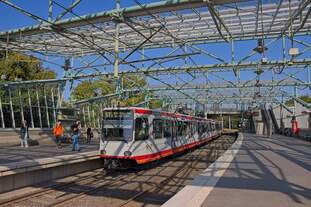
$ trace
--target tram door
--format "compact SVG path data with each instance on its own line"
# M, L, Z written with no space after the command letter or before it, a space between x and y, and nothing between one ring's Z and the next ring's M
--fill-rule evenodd
M153 131L152 135L153 139L149 140L152 142L155 152L157 152L165 150L168 148L166 137L168 136L166 129L167 124L167 120L164 119L160 117L155 117L152 123Z
M170 142L171 147L172 149L177 147L177 122L178 121L174 120L172 122L172 136Z
M139 149L139 153L145 154L148 153L153 153L152 145L151 144L149 140L150 138L151 129L150 128L150 118L148 117L140 116L135 118L135 142L134 146L132 146L135 150L135 148Z

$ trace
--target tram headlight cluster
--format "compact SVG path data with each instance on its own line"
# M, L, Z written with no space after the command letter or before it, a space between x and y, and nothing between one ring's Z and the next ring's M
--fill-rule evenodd
M104 155L106 154L106 150L100 150L100 152L103 156Z
M125 151L124 154L124 156L131 156L133 154L129 151Z

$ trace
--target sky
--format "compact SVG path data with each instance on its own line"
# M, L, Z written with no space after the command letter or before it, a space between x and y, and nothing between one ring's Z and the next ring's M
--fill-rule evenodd
M4 31L38 24L38 22L11 8L1 3L0 4L0 31ZM82 15L110 10L115 7L115 0L82 0L82 2L74 9L75 13ZM11 2L34 14L43 18L47 19L48 15L48 0L11 0ZM225 43L216 43L218 44L198 45L198 47L210 51L228 61L231 60L231 50L229 45ZM243 41L236 45L235 52L235 58L237 61L247 55L256 46L257 42L255 41ZM277 42L270 47L266 54L267 58L271 60L281 60L281 52L280 41ZM218 63L214 60L203 55L197 55L192 58L199 64L209 64ZM158 49L146 51L146 55L153 57L160 56L169 52L171 49ZM45 64L44 66L52 69L57 72L59 78L63 73L62 68L49 64ZM134 0L121 0L121 7L125 7L135 5ZM218 75L223 77L228 80L234 81L236 78L233 73L229 74L228 73L224 74L219 73ZM54 5L53 17L55 18L58 15L63 11L61 8ZM165 66L180 65L184 64L184 60L180 60L178 61L164 64ZM58 0L58 2L67 7L74 1L72 0ZM248 80L255 75L247 72L242 75L242 80ZM305 71L296 73L296 76L305 80L307 75ZM271 75L270 71L262 74L262 79L269 79ZM303 40L311 44L311 38L310 37L298 37L297 39ZM301 94L310 94L310 89L305 89L299 92ZM259 54L247 60L250 61L255 61L259 59ZM146 3L155 2L155 0L139 0L140 3ZM299 58L311 58L310 51ZM140 54L134 54L131 58L132 60L140 58ZM210 77L211 80L216 81L221 81L221 79L216 77ZM296 47L300 47L301 52L305 47L296 43ZM77 67L82 66L76 61L73 62L74 66ZM188 81L192 77L187 76L183 77L184 81ZM69 97L69 92L67 88L65 97ZM178 80L167 80L170 84ZM59 64L63 64L63 60L57 60ZM66 18L72 17L69 13ZM289 40L286 45L290 45ZM89 57L90 61L94 57Z

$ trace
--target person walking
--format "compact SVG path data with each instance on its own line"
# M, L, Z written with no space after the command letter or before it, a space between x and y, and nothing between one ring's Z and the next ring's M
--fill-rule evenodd
M63 147L61 145L61 140L63 137L64 133L64 129L62 125L61 121L58 120L56 123L55 128L54 126L53 132L55 139L56 145L57 143L58 148L59 148Z
M29 135L27 121L25 120L23 121L22 122L20 131L21 147L24 148L28 148L28 141Z
M87 142L88 144L92 141L91 140L93 137L94 136L93 133L92 129L90 128L91 127L87 128Z
M79 144L79 138L81 133L81 129L80 122L78 119L71 127L72 131L72 151L76 151L75 150L79 151L81 150Z

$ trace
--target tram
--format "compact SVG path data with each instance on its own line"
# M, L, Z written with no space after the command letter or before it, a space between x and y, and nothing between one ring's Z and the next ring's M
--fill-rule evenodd
M100 142L100 156L103 160L105 168L128 168L134 165L138 165L150 162L194 148L207 142L210 140L219 136L221 132L221 124L210 119L181 114L158 111L144 108L130 107L122 108L107 108L103 110L102 130Z

